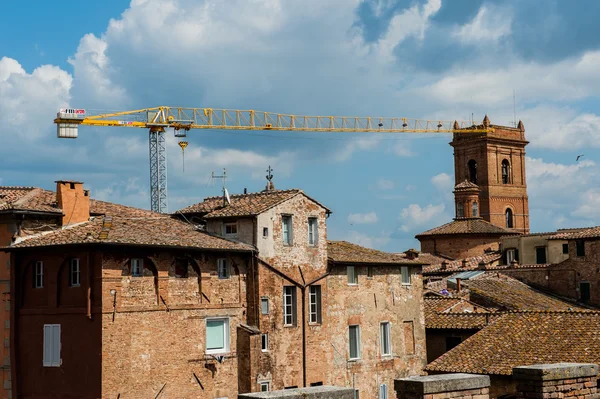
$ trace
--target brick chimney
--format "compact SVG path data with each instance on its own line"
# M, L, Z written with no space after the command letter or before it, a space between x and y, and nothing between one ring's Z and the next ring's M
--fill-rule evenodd
M446 270L448 265L448 263L445 259L443 262L442 260L441 266L441 270Z
M89 220L90 216L89 191L83 189L83 182L60 180L57 182L56 195L58 207L62 210L63 213L62 226L67 226L73 224L84 222Z

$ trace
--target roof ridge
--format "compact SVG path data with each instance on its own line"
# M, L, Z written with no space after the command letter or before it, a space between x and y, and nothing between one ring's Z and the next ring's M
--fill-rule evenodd
M33 197L38 194L42 192L42 188L33 188L30 192L26 194L22 197L13 202L13 205L23 205Z
M234 198L254 196L268 195L271 194L277 193L294 192L292 191L299 192L303 192L303 190L301 189L286 189L284 190L273 190L256 192L252 193L240 194L232 194L231 193L230 198ZM223 197L222 195L219 195L215 196L206 197L202 200L204 201L216 199L222 199Z
M12 246L31 239L38 238L43 236L60 232L65 230L69 230L73 228L81 226L95 221L95 217L91 217L89 220L81 222L68 225L54 230L46 231L41 232L36 234L28 235L24 237L19 237L13 242L9 245Z
M29 186L1 186L0 184L0 189L15 190L29 190L34 189L39 187Z

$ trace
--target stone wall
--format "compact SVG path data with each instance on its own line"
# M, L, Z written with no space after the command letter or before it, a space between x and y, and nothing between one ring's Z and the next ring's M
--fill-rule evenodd
M598 365L592 364L562 363L556 364L547 364L517 367L513 369L513 379L516 380L517 398L560 399L572 398L581 399L597 399L599 396L597 392Z
M495 251L499 249L499 237L491 236L488 237L480 235L448 235L447 237L443 236L431 237L425 236L419 237L421 248L421 252L444 255L456 259L461 259L470 257L483 255L486 249L491 249Z
M456 373L458 374L447 374L428 376L413 377L396 380L394 385L397 398L402 399L489 399L489 392L490 380L488 376L484 375L479 375Z

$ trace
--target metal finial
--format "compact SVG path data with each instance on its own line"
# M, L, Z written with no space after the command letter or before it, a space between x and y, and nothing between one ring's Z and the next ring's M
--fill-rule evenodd
M266 169L267 174L266 179L270 182L271 182L273 178L273 173L272 175L273 170L269 164L267 171Z

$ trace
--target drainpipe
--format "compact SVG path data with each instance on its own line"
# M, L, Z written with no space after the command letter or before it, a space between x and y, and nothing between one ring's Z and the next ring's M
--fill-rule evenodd
M91 305L91 297L92 283L93 279L92 278L93 270L91 260L90 252L88 249L87 256L87 263L88 277L87 298L87 314L88 319L92 320Z
M307 379L307 373L306 354L307 350L306 343L306 303L305 299L306 285L301 287L302 305L302 355L303 359L302 363L303 369L303 387L306 387Z

